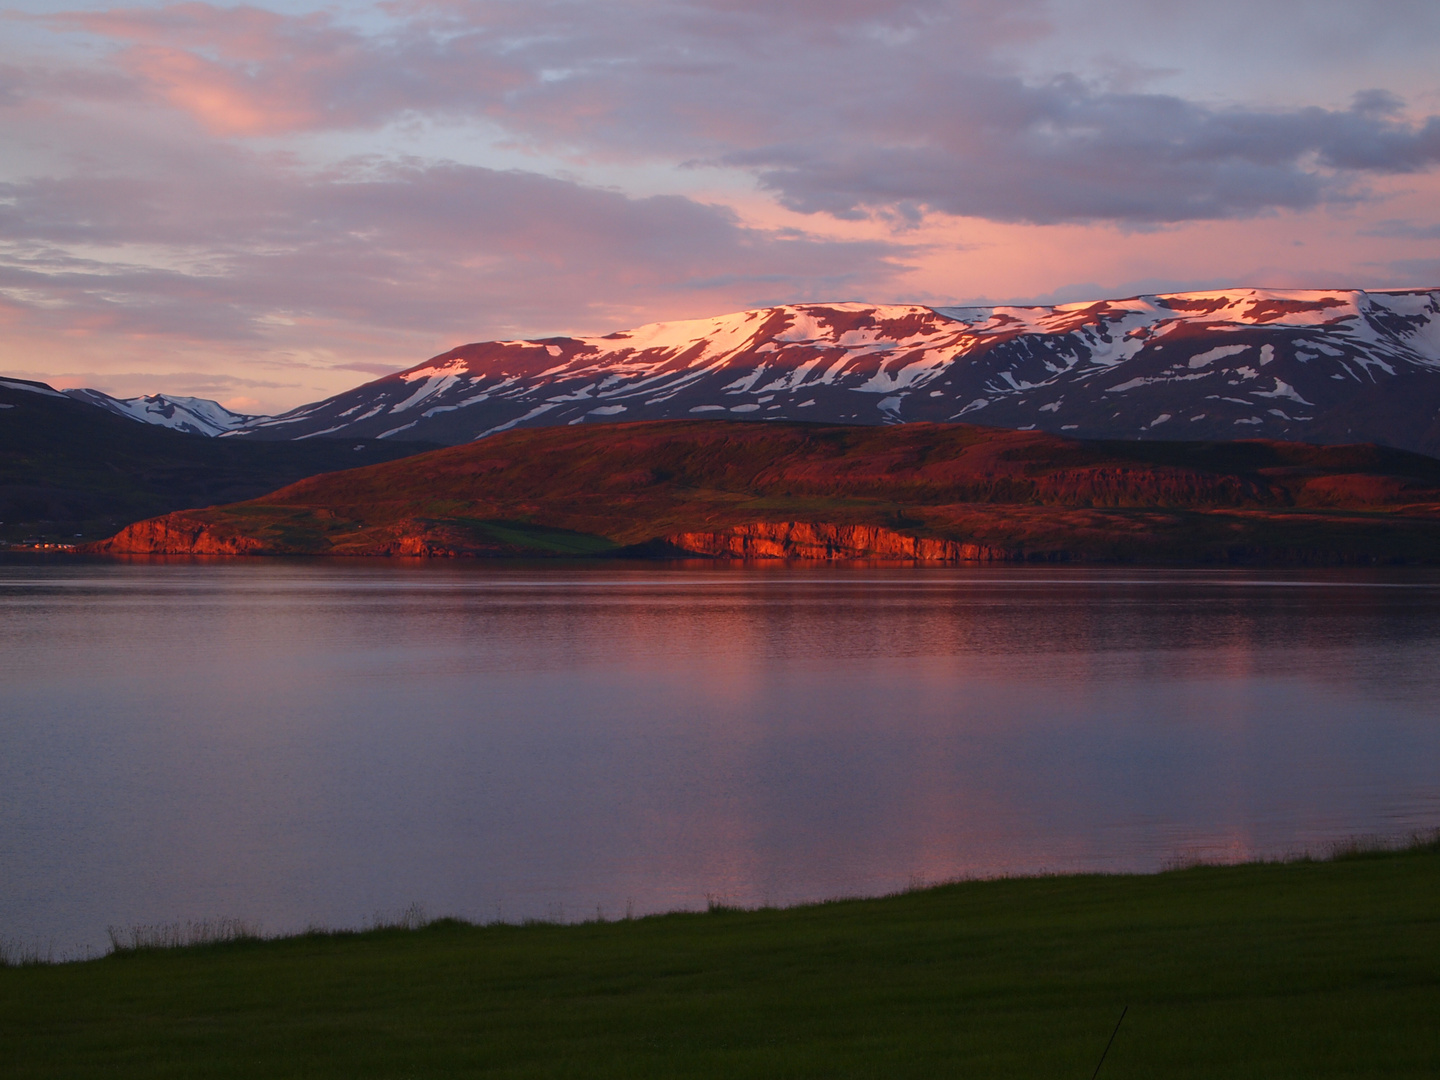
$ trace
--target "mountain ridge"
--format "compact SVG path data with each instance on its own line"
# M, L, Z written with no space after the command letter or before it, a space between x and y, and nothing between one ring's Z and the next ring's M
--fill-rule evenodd
M846 423L979 420L990 426L1043 430L1089 438L1224 439L1259 437L1327 443L1372 442L1440 454L1440 290L1240 290L1166 294L1042 307L937 307L853 303L781 305L703 319L653 324L601 336L482 342L457 347L410 368L273 417L256 419L226 434L228 438L417 437L450 446L517 427L717 416Z
M1045 306L933 307L847 303L781 305L692 320L656 323L599 336L492 341L460 345L419 364L272 417L233 413L210 400L159 394L121 400L88 388L63 393L124 417L206 435L255 441L363 438L454 445L517 427L715 417L873 424L973 420L994 426L1095 438L1206 440L1258 437L1319 443L1376 442L1440 456L1440 288L1380 290L1207 290Z

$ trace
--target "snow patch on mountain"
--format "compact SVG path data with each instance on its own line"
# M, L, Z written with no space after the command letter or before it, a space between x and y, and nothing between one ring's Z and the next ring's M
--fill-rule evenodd
M157 394L119 400L94 389L73 389L64 391L64 396L102 408L115 414L146 423L201 435L216 436L235 431L264 418L230 411L213 400L184 396Z
M1214 348L1190 358L1187 366L1192 369L1197 369L1208 365L1216 360L1240 354L1249 350L1252 346L1246 345L1229 345Z

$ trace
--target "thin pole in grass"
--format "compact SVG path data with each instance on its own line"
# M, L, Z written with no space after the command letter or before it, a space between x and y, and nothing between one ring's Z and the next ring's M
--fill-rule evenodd
M1096 1080L1099 1074L1101 1068L1110 1048L1113 1043L1128 1010L1128 1004L1122 1008L1122 1013L1102 1054L1100 1059L1092 1076L1092 1080Z

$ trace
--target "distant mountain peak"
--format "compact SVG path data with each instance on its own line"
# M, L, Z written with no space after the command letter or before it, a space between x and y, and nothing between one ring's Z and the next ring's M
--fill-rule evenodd
M254 415L234 413L212 400L193 397L160 394L118 399L93 389L72 389L63 392L69 397L104 409L115 414L155 425L207 436L217 436L233 431L262 418Z

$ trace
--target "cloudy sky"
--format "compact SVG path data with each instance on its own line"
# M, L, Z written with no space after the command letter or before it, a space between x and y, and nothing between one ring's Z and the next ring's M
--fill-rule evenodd
M0 373L128 395L160 391L212 397L243 411L274 411L327 395L469 340L593 332L787 301L855 299L942 304L991 300L1048 302L1226 285L1329 288L1440 285L1440 5L1431 0L774 0L387 0L383 3L101 4L12 0L0 15Z

